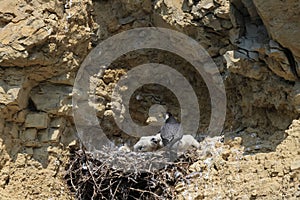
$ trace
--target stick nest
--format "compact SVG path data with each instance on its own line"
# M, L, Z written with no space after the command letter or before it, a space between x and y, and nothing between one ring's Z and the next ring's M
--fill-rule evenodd
M199 157L196 150L190 150L184 153L174 162L167 162L161 152L149 152L145 153L127 152L118 151L118 149L104 149L103 151L91 152L81 150L71 153L71 158L67 168L65 178L70 189L73 192L76 199L122 199L120 200L129 199L174 199L176 196L175 185L179 182L189 182L188 169L191 164L197 161Z

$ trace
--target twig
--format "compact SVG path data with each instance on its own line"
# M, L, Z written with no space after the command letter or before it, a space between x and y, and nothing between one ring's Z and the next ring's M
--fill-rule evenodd
M129 189L135 191L137 191L143 193L149 193L158 198L161 197L156 194L150 191L143 190L130 187Z

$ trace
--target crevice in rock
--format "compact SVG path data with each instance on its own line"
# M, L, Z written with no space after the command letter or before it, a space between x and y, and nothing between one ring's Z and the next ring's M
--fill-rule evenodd
M38 112L38 110L35 104L31 98L28 99L28 104L27 108L31 111L34 112Z

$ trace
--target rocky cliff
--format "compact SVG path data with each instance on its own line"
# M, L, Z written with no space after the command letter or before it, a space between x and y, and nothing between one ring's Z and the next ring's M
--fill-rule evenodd
M198 171L208 172L207 176L192 178L192 184L177 186L178 198L185 199L209 199L216 198L227 199L296 199L300 197L300 124L299 120L300 106L300 12L300 3L296 0L175 0L140 1L130 0L83 0L79 1L71 0L2 0L0 5L0 179L0 199L73 199L63 179L64 172L70 150L79 148L72 112L72 100L74 80L81 64L91 50L103 41L118 33L138 27L163 27L182 32L197 41L206 50L217 65L225 85L227 100L227 114L223 132L225 139L222 153L215 158L213 165L207 166L201 159L192 166L191 173ZM129 53L115 60L97 81L96 98L100 99L95 107L99 122L110 139L117 144L124 143L132 144L137 140L130 137L117 127L113 120L113 113L110 102L112 91L117 81L131 69L140 64L152 62L167 64L182 73L195 89L201 110L200 126L197 132L198 139L205 137L210 118L210 103L209 94L203 78L196 73L189 62L174 54L153 49L148 49ZM154 104L164 105L177 116L181 115L178 102L166 88L156 85L148 85L138 89L135 94L138 98L132 100L131 112L133 120L137 123L145 125L148 118L148 109Z

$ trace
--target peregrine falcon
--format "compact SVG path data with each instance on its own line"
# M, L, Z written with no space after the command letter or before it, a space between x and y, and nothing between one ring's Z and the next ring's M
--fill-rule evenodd
M180 124L181 123L178 123L171 113L167 112L165 116L165 123L162 127L160 131L160 135L164 146L167 146L171 148L174 144L182 138L183 134L182 128Z

